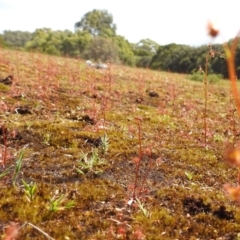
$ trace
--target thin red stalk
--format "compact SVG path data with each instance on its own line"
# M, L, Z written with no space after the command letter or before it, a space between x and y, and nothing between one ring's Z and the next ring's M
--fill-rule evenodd
M3 125L2 128L3 139L4 147L2 159L3 159L3 166L5 169L7 158L7 129L5 125Z
M109 89L109 95L111 93L112 87L112 79L111 68L111 64L109 64L108 71L108 78L109 82L108 80L109 87L108 85Z
M104 80L108 86L107 87L107 91L106 95L104 95L105 97L103 107L103 120L104 120L103 124L105 127L106 117L106 113L107 109L110 109L111 107L111 103L110 99L112 94L112 77L111 68L111 64L109 63L108 71L107 72L104 76Z
M147 169L145 174L141 183L141 186L144 186L145 183L147 178L148 177L153 166L152 162L153 164L153 160L151 159L150 158L148 165L148 169Z
M237 45L239 39L240 31L237 36L235 38L231 46L231 48L226 44L224 44L225 54L226 52L226 57L227 61L229 78L231 83L231 88L232 94L236 104L237 110L240 116L240 99L238 91L236 77L235 58L235 53Z
M208 95L208 86L207 88L208 83L207 79L208 69L208 58L209 54L207 54L206 59L205 67L204 80L204 95L205 99L204 110L204 133L205 149L207 145L207 111Z

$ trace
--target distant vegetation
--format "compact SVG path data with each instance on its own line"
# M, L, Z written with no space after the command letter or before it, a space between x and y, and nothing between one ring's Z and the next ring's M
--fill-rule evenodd
M58 56L67 56L77 58L89 59L100 62L110 61L114 63L120 63L126 65L141 67L147 67L166 71L182 73L191 73L196 72L199 68L205 65L206 54L209 52L208 46L204 45L199 47L194 47L172 43L167 45L162 46L150 39L143 39L136 43L131 43L126 39L116 33L117 27L113 20L113 16L105 10L95 10L85 14L79 21L74 24L75 33L68 30L62 31L54 31L48 28L36 29L34 33L19 31L12 31L6 30L0 36L0 46L20 49L30 51L35 51ZM227 78L227 69L224 58L219 57L214 57L209 62L208 70L210 74L215 73ZM215 52L223 53L222 45L215 43L212 47ZM240 66L240 44L236 53L236 65ZM237 70L237 75L240 76L240 67Z

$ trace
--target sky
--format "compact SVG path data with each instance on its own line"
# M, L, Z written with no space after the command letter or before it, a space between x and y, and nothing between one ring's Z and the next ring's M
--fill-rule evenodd
M184 44L192 46L198 46L211 43L222 43L236 36L240 28L240 17L239 10L240 0L141 0L46 0L0 0L0 34L5 30L16 30L33 32L39 28L50 28L53 30L69 30L74 32L74 24L80 20L88 12L92 11L93 9L106 10L113 16L113 21L117 26L117 34L123 36L131 43L136 43L143 39L149 38L161 45L165 45L171 43ZM213 40L208 36L206 28L208 21L212 21L220 30L219 36Z

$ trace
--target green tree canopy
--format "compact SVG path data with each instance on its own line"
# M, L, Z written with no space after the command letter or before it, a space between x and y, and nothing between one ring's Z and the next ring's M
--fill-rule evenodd
M4 47L2 48L7 47L7 43L3 40L3 37L0 33L0 47Z
M198 47L192 47L185 45L171 44L159 47L157 53L153 57L151 62L150 67L154 69L159 69L165 71L169 71L183 73L189 73L196 72L201 67L205 71L206 58L208 55L208 73L215 73L223 75L225 77L227 77L227 69L225 60L223 58L223 50L222 46L218 44L212 45L212 48L215 53L214 58L209 55L210 48L206 45ZM236 66L240 65L240 50L237 49L236 54Z
M120 61L124 64L130 65L134 65L134 55L133 50L131 45L123 36L117 35L114 39L114 41L116 44L118 48L118 57Z
M87 31L94 37L98 36L107 37L111 37L115 35L116 35L116 26L113 22L113 16L106 10L98 10L94 9L94 10L85 14L80 21L75 23L75 30L86 31Z
M5 30L2 36L4 41L10 46L15 47L24 47L27 41L28 42L32 37L32 33L25 31L15 31Z
M62 36L61 47L61 53L64 55L72 56L77 57L75 56L84 58L87 50L91 44L92 40L92 36L86 31L79 31L76 33L71 33L73 32L66 33L68 32L64 31L65 34Z
M134 52L136 55L141 56L149 56L149 55L153 56L157 51L159 47L159 44L156 42L150 39L141 39L137 44L133 44Z
M136 66L141 67L149 67L153 56L155 55L159 47L159 44L154 41L150 39L142 39L136 44L132 44L133 51L136 57Z
M95 38L94 38L87 52L86 56L90 59L101 62L101 61L105 62L109 61L114 62L116 62L118 58L117 49L118 51L117 46L112 39L104 38L99 36Z
M48 28L44 28L42 29L37 29L33 34L31 41L27 42L26 47L29 50L36 50L45 53L55 55L61 55L61 50L60 52L62 40L64 35L62 31L57 31L55 32Z

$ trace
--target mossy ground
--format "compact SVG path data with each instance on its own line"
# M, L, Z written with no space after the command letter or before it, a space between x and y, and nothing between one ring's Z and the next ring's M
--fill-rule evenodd
M55 239L218 239L238 239L240 232L240 207L226 197L222 189L224 183L237 183L237 170L227 165L223 158L227 143L239 140L239 118L234 111L234 104L230 97L229 83L224 81L208 86L207 127L207 147L204 146L204 83L191 82L183 75L111 65L111 70L97 70L86 68L83 61L0 49L1 76L14 75L13 85L0 84L0 96L1 126L5 125L7 129L7 160L5 169L1 166L0 174L9 167L8 175L0 178L0 215L1 239L4 239L4 227L14 222L21 226L26 222L33 224ZM104 159L104 164L95 165L84 170L84 174L77 173L77 168L81 167L83 153L87 153L90 158L94 149L98 149L99 158ZM19 229L18 239L45 239L44 235L30 226L26 225ZM136 196L140 202L135 201L130 204L134 187L136 160L139 156L139 126L142 152ZM28 184L35 183L37 187L33 199L28 199L22 179ZM14 184L13 179L20 151L24 152L22 166ZM109 140L108 151L102 151L102 136L107 136ZM65 196L55 210L51 209L51 202ZM4 155L4 134L1 130L1 160Z

